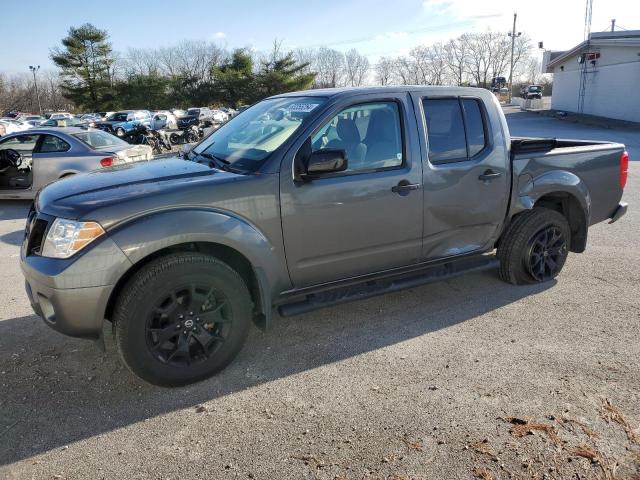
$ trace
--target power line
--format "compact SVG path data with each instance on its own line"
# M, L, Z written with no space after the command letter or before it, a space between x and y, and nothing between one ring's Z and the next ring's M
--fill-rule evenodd
M346 45L365 42L378 39L383 40L385 39L384 34L380 34L376 35L372 35L368 36L342 40L334 42L307 45L296 47L297 48L313 48L333 46ZM438 31L449 27L466 25L470 23L469 20L464 20L460 21L452 22L430 27L415 29L403 30L402 33L410 34L430 32L431 31ZM502 16L500 15L491 15L494 16Z

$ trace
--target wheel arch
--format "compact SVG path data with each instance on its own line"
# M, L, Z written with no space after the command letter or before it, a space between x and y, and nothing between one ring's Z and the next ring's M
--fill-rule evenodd
M149 263L161 257L181 252L194 252L203 253L214 257L226 263L239 274L246 284L254 304L253 322L261 329L265 330L270 327L272 319L271 298L266 277L261 269L252 265L248 258L236 249L220 243L200 241L177 244L162 248L151 253L134 264L122 275L114 287L107 302L104 318L112 322L114 310L118 297L129 280L139 271Z
M513 222L519 213L538 207L548 208L559 212L566 218L571 230L571 241L569 251L580 253L584 251L586 247L591 206L591 199L586 184L574 173L563 170L553 170L541 175L522 185L515 206L516 214L509 220Z
M575 196L566 192L552 192L537 199L533 208L541 207L554 210L562 214L566 219L569 225L571 232L571 240L569 248L570 251L580 253L584 251L586 247L588 227L588 222L584 210Z
M274 295L290 286L284 253L274 246L263 232L243 218L227 212L211 209L186 207L160 211L139 216L117 225L108 231L109 236L122 251L132 264L119 278L110 297L105 317L110 320L114 304L122 287L141 268L158 257L176 252L201 252L218 258L237 270L246 282L254 301L254 321L260 328L269 328L272 317L272 301Z

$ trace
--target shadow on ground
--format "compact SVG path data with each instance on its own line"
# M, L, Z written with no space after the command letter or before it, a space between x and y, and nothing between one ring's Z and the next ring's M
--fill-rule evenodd
M6 220L27 219L26 218L29 208L31 204L31 200L0 200L0 217L3 221Z
M516 287L499 282L494 271L467 276L419 288L327 309L303 316L276 320L272 329L266 333L253 330L242 353L229 367L214 378L186 388L166 389L151 386L140 381L121 365L110 344L104 354L91 342L67 338L49 329L35 315L0 322L0 364L2 369L0 395L0 464L8 464L56 448L179 409L183 409L264 383L269 382L456 325L551 287L554 282L536 286Z
M23 229L17 231L11 232L0 236L0 242L2 242L11 245L19 246L22 242L25 234Z

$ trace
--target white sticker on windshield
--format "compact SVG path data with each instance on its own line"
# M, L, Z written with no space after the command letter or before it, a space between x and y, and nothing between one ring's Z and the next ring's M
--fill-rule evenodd
M290 112L297 112L306 113L310 112L318 106L320 104L314 103L298 103L294 104L291 104L288 108Z

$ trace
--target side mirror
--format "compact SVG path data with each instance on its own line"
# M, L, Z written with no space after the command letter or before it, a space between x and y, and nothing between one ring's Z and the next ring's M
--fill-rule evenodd
M310 178L320 175L345 171L348 167L348 163L345 150L336 149L323 149L310 154L306 167L305 177Z

